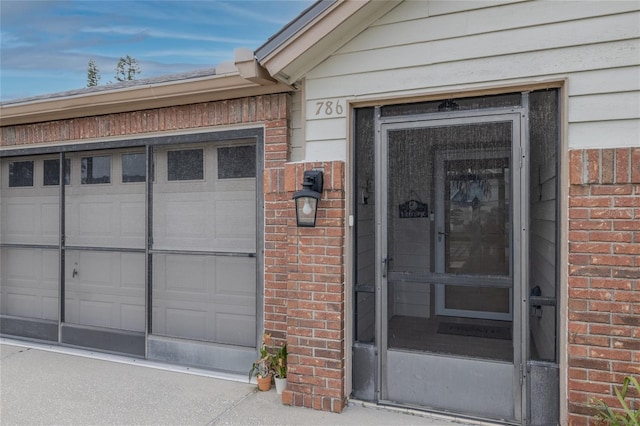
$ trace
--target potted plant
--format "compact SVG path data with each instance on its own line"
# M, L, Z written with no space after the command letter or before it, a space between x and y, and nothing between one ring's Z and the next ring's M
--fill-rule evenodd
M251 382L251 378L255 376L257 380L259 390L264 391L268 391L271 387L272 374L274 361L272 355L268 352L267 345L270 339L270 334L264 333L263 340L260 350L260 358L252 364L252 367L249 373L249 382Z
M286 342L283 346L278 349L276 353L273 357L273 366L275 373L275 381L277 393L281 394L284 389L286 389L287 381L287 346Z

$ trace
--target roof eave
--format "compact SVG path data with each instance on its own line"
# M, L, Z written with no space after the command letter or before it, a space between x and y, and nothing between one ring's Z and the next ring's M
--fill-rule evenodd
M364 30L374 21L398 5L402 0L375 1L371 0L340 0L326 3L317 3L317 8L312 7L308 9L297 20L305 23L299 26L289 25L293 29L287 33L287 37L274 38L273 42L264 45L256 51L256 57L260 65L267 69L274 78L289 85L294 85L308 72L358 34Z
M272 81L257 79L253 76L242 75L236 71L231 73L153 84L144 84L111 90L50 98L0 105L0 126L24 124L134 111L145 109L157 108L243 97L286 92L292 90L290 86Z

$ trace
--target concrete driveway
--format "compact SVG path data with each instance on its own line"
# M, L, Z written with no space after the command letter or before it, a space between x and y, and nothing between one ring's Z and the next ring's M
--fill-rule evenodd
M248 378L149 362L143 360L60 347L34 344L0 338L0 417L2 425L231 425L444 425L477 424L405 410L386 409L352 401L342 414L327 413L298 407L283 406L274 388L268 392L258 392L256 386L246 383Z

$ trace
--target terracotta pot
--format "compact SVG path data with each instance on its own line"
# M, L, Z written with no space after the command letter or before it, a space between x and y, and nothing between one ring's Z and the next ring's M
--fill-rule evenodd
M272 377L270 374L269 376L262 378L264 377L257 376L258 389L261 391L266 391L270 390Z

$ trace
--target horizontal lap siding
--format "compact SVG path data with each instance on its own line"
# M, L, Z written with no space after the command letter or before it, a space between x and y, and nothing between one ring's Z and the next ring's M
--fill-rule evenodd
M567 172L572 175L569 241L569 266L561 272L569 275L569 348L568 389L568 420L574 424L587 424L589 413L584 404L591 395L613 402L613 388L625 373L639 373L638 340L638 281L637 224L640 217L638 202L638 149L640 134L640 11L638 2L510 2L408 1L402 3L346 44L305 76L306 128L306 161L346 158L349 116L327 116L312 109L320 102L383 98L389 99L437 93L454 93L483 87L517 85L566 78L568 142L572 157L579 154ZM543 263L553 255L554 235L543 226L538 226L535 256ZM541 204L534 217L540 224L547 221L550 212ZM598 204L604 197L608 203L603 210ZM345 129L341 138L335 133L340 127ZM586 220L571 216L587 213Z
M640 138L640 81L639 77L640 53L640 15L637 2L590 2L580 5L575 2L520 2L486 7L489 3L465 2L426 2L404 2L340 49L306 76L305 90L307 105L314 105L317 100L372 96L399 96L468 89L478 85L498 85L568 77L569 147L622 146L635 146ZM308 113L307 144L319 144L327 138L323 125L312 126L311 122L318 118ZM346 155L346 135L339 139L332 137L332 151L338 145L341 149L338 159ZM316 155L324 155L316 146ZM307 154L307 161L316 159Z

